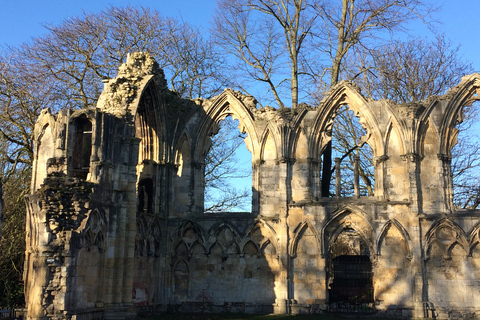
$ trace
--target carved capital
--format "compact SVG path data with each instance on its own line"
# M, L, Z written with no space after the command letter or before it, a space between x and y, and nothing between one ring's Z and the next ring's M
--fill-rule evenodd
M276 163L277 165L281 163L285 163L293 165L296 161L296 159L295 158L281 157L276 160Z
M401 154L401 158L406 161L415 162L420 162L425 157L422 155L420 155L416 153L410 153L402 155Z
M437 154L438 159L442 161L447 163L451 163L452 158L451 155L443 154Z
M265 163L265 161L261 159L257 159L259 160L256 160L252 162L255 167L259 167L261 165Z

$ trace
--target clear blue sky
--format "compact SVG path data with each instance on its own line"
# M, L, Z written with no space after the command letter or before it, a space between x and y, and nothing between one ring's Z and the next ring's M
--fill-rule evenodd
M111 4L122 7L127 5L149 7L155 9L165 16L173 16L208 30L209 25L217 0L112 0L108 1L98 0L0 0L0 44L17 45L28 40L32 37L46 33L41 24L59 24L65 18L82 15L83 11L90 13L99 12ZM475 70L480 71L480 25L479 21L480 9L480 0L444 0L443 7L438 13L438 20L443 22L438 28L440 32L444 32L451 41L461 45L462 56L473 63ZM412 33L427 34L425 28L415 28ZM428 0L434 3L441 3L440 1Z

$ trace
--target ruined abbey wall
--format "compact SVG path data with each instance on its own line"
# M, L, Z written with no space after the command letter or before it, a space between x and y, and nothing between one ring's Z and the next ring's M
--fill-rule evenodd
M254 98L229 89L209 100L185 101L168 91L162 71L148 54L135 53L120 67L118 77L104 82L104 90L95 108L51 114L50 110L42 111L35 129L35 154L31 192L28 198L25 286L29 319L128 319L143 311L302 313L342 312L350 310L372 312L407 318L431 318L480 317L480 212L454 208L452 203L451 150L455 143L463 107L475 101L480 85L480 74L464 77L461 83L443 96L432 97L420 104L398 105L386 100L378 101L367 100L352 83L343 82L332 88L319 106L301 105L294 109L258 108ZM229 116L239 120L239 129L247 134L245 143L252 156L252 211L247 213L205 213L203 173L211 136L217 132L219 122ZM339 107L346 105L354 112L368 134L363 138L373 151L375 196L363 196L356 191L353 197L321 197L321 155L331 137L332 124ZM359 276L357 285L349 285L346 299L342 283L349 281L341 272Z

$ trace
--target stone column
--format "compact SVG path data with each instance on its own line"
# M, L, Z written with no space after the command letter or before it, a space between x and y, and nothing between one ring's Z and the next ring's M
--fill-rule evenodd
M406 163L407 167L409 186L409 199L412 203L411 209L414 213L418 214L422 212L423 202L421 187L420 176L420 163L423 157L418 154L414 153L410 153L401 156Z

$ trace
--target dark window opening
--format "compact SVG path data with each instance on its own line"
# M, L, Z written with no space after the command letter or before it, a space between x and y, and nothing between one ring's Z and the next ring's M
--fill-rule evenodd
M81 179L86 179L90 168L90 161L92 146L92 124L89 120L84 117L74 119L73 125L74 129L73 138L73 145L71 157L71 165L72 171L74 176Z
M141 180L138 184L138 212L154 213L153 212L153 199L154 195L153 180L149 178L150 179L145 179Z

